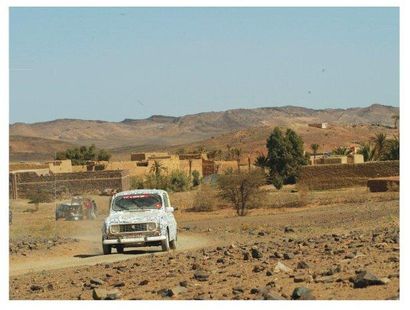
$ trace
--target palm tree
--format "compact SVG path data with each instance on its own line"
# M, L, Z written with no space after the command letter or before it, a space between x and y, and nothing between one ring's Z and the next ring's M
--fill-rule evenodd
M380 160L382 156L386 146L386 134L382 133L377 133L372 139L375 145L376 155L378 160Z
M233 157L234 158L235 158L237 162L238 172L240 172L240 157L242 153L241 149L239 148L234 148L231 150Z
M397 129L397 123L399 119L399 115L395 114L394 115L393 114L391 118L394 120L394 129Z
M314 157L313 164L315 164L316 155L319 148L319 145L317 144L311 144L311 147L313 154Z
M340 146L338 147L334 149L333 149L332 153L336 155L339 155L344 156L348 155L353 151L349 148L344 146Z
M265 155L261 153L262 154L259 154L256 158L254 163L255 165L256 166L261 168L264 169L267 163L267 159Z
M167 170L160 161L156 160L155 159L150 169L150 173L152 173L157 177L158 177L162 174L160 173Z
M360 147L358 151L358 154L362 154L365 162L369 161L373 161L375 160L375 156L376 154L375 149L372 145L372 144L368 142L369 143L363 143Z

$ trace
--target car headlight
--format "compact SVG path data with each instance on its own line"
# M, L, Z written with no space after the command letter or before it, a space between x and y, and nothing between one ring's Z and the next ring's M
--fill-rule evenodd
M147 226L147 230L150 231L155 231L157 227L156 223L148 223Z
M110 228L110 232L115 234L120 232L120 226L118 225L111 225Z

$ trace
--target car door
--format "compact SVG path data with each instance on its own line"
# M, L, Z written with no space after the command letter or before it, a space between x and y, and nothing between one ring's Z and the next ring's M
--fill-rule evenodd
M165 214L168 224L170 235L170 240L175 240L176 238L177 225L176 222L175 218L172 212L167 212L166 210ZM172 207L171 206L168 194L164 192L163 196L165 211L168 207Z

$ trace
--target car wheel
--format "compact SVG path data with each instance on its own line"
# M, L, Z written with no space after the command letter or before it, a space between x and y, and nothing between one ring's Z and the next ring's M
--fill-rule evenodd
M103 249L103 254L106 255L111 254L112 250L112 249L111 245L103 245L105 244L102 245Z
M124 253L124 246L122 245L117 245L116 247L117 253Z
M169 238L169 233L167 233L167 235L166 239L161 241L162 251L169 251L170 247Z
M177 248L177 239L175 235L175 239L171 241L170 242L170 248L174 250Z

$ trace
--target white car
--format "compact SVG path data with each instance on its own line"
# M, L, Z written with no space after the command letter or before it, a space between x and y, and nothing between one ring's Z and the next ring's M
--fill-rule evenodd
M173 214L174 208L171 207L169 197L167 192L163 190L132 190L115 194L111 199L109 216L105 219L102 230L102 245L104 254L111 254L112 248L115 247L118 253L122 253L125 247L161 246L163 251L169 251L169 249L176 249L177 243L177 224Z

